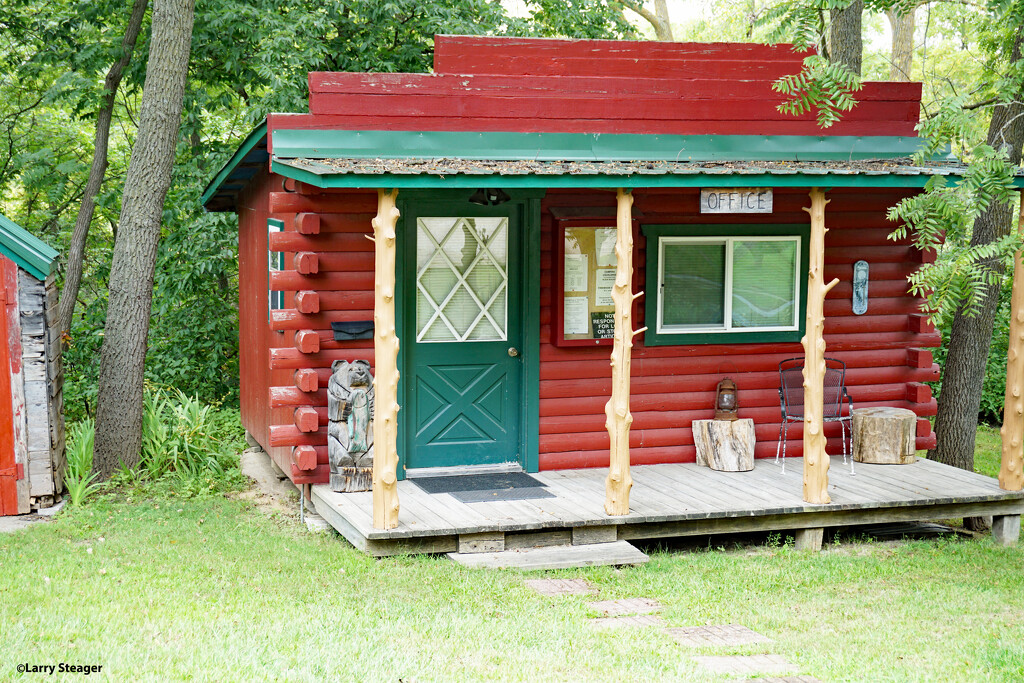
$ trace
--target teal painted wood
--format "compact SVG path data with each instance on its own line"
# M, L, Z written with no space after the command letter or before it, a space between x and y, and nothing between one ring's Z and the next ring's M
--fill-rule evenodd
M660 293L658 286L659 259L658 238L664 236L703 236L794 235L801 237L800 261L797 273L807 273L809 266L808 246L810 231L810 225L790 224L762 225L758 224L736 224L732 225L655 225L641 226L641 231L648 240L646 255L646 271L647 295L645 299L645 318L648 328L644 336L644 346L787 342L798 342L803 336L806 324L807 277L799 277L800 291L797 315L799 328L793 331L757 332L657 333L657 309Z
M539 260L523 258L528 253L539 254L539 199L522 197L496 207L481 207L468 202L469 192L458 192L438 201L437 194L399 196L403 218L399 234L400 284L395 302L401 312L399 321L402 412L398 423L402 477L407 468L434 467L517 462L529 471L536 471L539 412ZM416 342L417 218L431 216L469 217L508 216L508 264L507 339L500 341ZM518 350L518 356L509 356L510 347Z
M240 145L236 151L209 183L201 197L200 203L209 210L207 206L213 198L223 190L229 190L225 183L239 184L235 191L242 188L256 172L242 172L239 167L259 144L267 142L267 124L265 119L252 131ZM261 158L258 160L265 162L269 156L264 152L255 156ZM233 210L233 208L226 205L212 210Z
M37 279L43 281L50 275L59 253L48 245L14 222L0 214L0 253L14 262L21 268Z
M911 156L924 144L921 138L896 136L699 135L548 133L448 131L402 131L298 129L277 129L272 132L273 152L276 159L297 158L325 159L331 158L380 159L449 158L493 160L570 161L768 161L841 161Z

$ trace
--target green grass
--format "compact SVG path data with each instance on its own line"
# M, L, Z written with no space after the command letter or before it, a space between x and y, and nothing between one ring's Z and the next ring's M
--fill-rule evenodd
M975 471L990 477L998 477L1001 463L1001 441L999 427L982 424L978 426L976 438L974 467Z
M699 672L690 655L658 629L599 631L586 624L592 614L582 597L545 598L524 587L522 573L467 570L436 556L376 560L362 555L337 536L308 534L290 515L268 515L242 501L222 496L176 498L167 495L143 502L106 497L21 532L0 536L0 679L14 678L17 663L103 664L102 678L121 680L433 681L438 680L601 681L716 680ZM703 651L707 654L776 652L799 664L799 672L830 681L1015 681L1024 677L1024 550L998 547L985 539L829 546L819 555L798 553L787 547L749 547L728 551L654 552L648 566L627 569L593 568L551 573L563 577L585 577L598 586L601 599L648 597L661 601L668 626L741 623L773 639L769 645Z

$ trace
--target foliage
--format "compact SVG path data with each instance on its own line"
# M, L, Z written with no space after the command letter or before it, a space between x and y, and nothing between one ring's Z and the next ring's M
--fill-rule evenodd
M144 397L142 454L139 465L133 469L123 468L111 479L109 490L113 491L120 486L152 492L172 490L178 496L185 497L234 490L240 487L244 480L238 468L238 454L246 447L237 410L223 408L205 403L176 389L166 390L149 386ZM101 487L92 471L92 455L94 432L94 420L88 418L68 424L68 471L64 479L73 504L80 504Z
M233 216L205 213L198 201L207 182L256 123L273 111L306 111L308 71L426 72L431 67L434 33L614 37L631 32L617 4L609 0L533 0L525 17L512 17L499 0L354 0L350 2L299 0L197 0L190 73L172 186L167 199L155 278L146 377L152 383L173 386L208 403L238 404L237 232ZM0 19L0 210L62 252L66 250L91 159L96 110L101 100L103 76L118 56L130 7L112 0L9 0ZM99 353L102 344L112 247L118 228L120 189L134 140L150 30L148 17L116 98L107 169L87 243L82 285L66 355L65 407L70 421L94 415Z
M231 487L238 484L237 468L239 451L245 447L239 430L217 417L216 406L209 405L176 389L168 391L157 388L148 388L144 400L142 440L142 451L137 471L122 473L122 479L155 481L168 478L180 484L213 490L222 487Z
M797 74L784 76L773 84L773 89L789 98L777 107L780 112L796 116L816 110L818 125L822 128L830 127L840 119L840 112L852 110L857 103L851 94L862 87L859 77L848 68L839 64L831 63L818 55L805 58L802 70Z
M98 475L93 472L93 447L95 431L94 420L88 419L68 424L66 428L67 445L66 450L67 467L64 476L64 482L72 506L82 505L91 495L102 488L103 484L96 481Z

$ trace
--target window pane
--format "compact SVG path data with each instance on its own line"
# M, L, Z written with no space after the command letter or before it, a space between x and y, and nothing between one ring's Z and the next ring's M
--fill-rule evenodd
M666 326L684 325L706 327L724 327L725 244L677 243L665 243L663 253L662 324Z
M748 241L736 240L733 245L733 266L732 327L737 328L790 327L794 326L795 274L797 253L796 242L792 240L766 240Z
M425 217L418 219L417 236L417 329L419 341L501 340L506 338L507 314L506 308L508 219L503 217L484 218Z

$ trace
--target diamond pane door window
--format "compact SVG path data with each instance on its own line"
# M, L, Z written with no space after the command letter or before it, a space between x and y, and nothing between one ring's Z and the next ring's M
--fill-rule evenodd
M502 341L507 340L508 246L508 217L419 217L417 221L416 258L416 330L418 342Z

